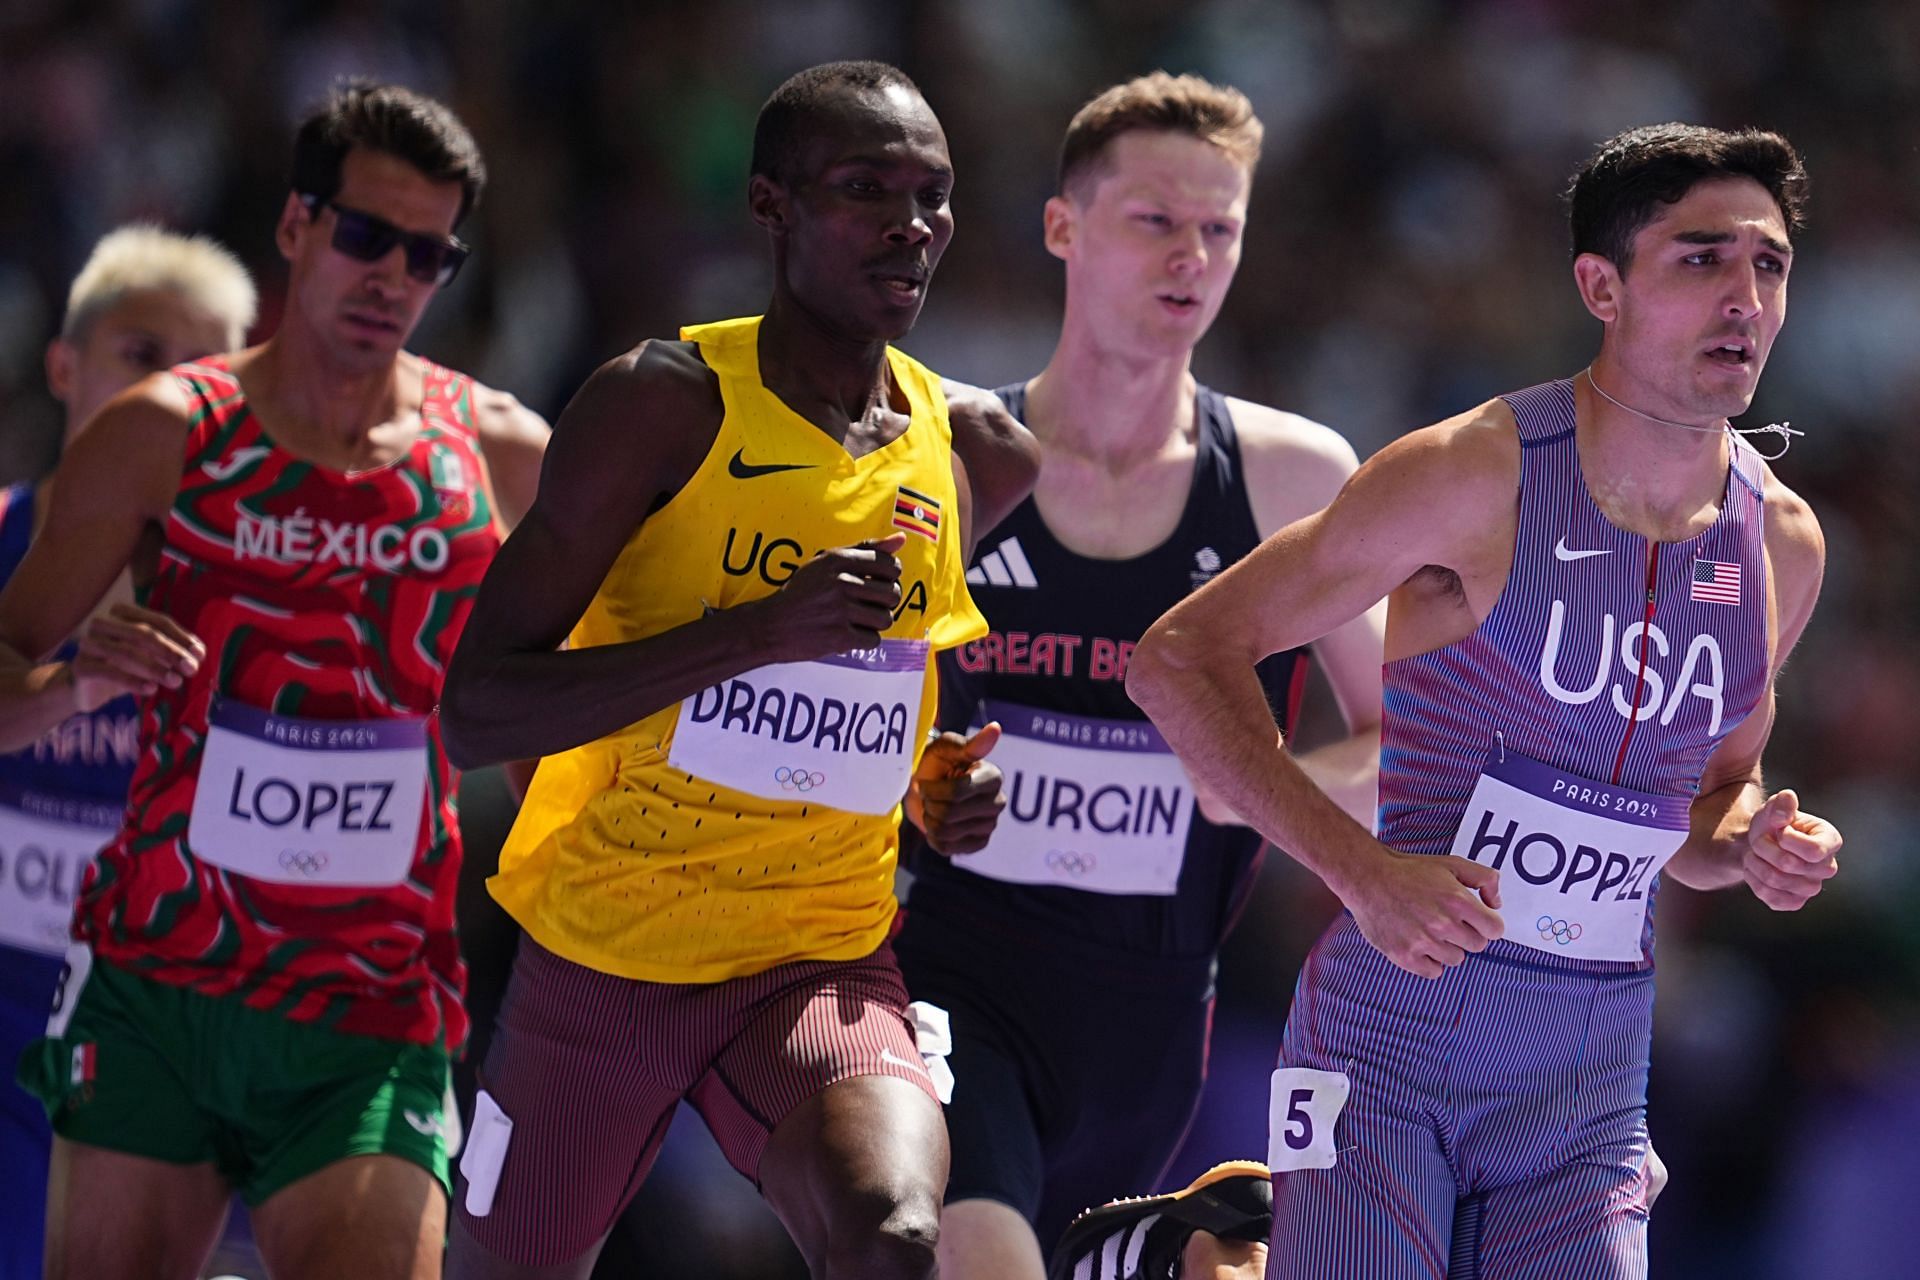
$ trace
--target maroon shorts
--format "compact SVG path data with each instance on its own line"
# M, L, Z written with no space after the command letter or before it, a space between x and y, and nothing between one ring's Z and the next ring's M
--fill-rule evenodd
M545 1266L577 1258L608 1232L648 1174L678 1103L685 1098L702 1116L731 1165L758 1185L758 1164L774 1129L799 1104L835 1082L862 1075L896 1075L935 1097L907 1012L908 997L889 943L856 962L793 962L758 974L711 984L666 984L617 977L565 960L523 935L480 1081L481 1091L456 1203L462 1224L477 1244L515 1264Z

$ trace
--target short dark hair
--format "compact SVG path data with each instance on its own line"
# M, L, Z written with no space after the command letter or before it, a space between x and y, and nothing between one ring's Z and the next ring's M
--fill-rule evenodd
M775 90L759 111L754 131L750 175L763 175L784 184L791 181L793 161L807 135L808 126L838 99L850 92L881 92L898 86L920 96L919 87L899 68L877 61L839 61L814 66L793 75Z
M1634 237L1658 215L1657 205L1675 205L1699 182L1723 178L1749 178L1759 183L1776 202L1790 235L1803 227L1808 178L1797 152L1781 134L1753 129L1730 132L1679 122L1633 128L1604 141L1576 173L1567 194L1574 254L1595 253L1610 260L1624 275L1630 266Z
M348 151L355 146L388 153L410 164L432 181L460 183L462 199L456 226L478 202L486 181L485 163L474 137L450 108L436 100L403 87L350 78L338 83L326 102L303 119L296 132L290 182L294 191L326 201L338 193L342 180L342 167Z

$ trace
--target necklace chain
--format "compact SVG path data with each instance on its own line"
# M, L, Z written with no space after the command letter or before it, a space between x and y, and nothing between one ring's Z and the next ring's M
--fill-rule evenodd
M1717 433L1726 430L1738 435L1778 434L1782 441L1779 451L1771 455L1759 454L1764 460L1772 461L1784 456L1790 447L1792 437L1803 436L1804 432L1793 428L1786 422L1751 428L1734 428L1725 420L1720 426L1703 426L1666 419L1644 412L1622 402L1600 387L1592 375L1590 366L1582 371L1592 389L1605 400L1621 410L1657 424L1693 431Z

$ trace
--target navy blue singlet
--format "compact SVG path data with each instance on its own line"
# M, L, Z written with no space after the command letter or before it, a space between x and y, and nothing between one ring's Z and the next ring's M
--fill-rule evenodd
M1231 926L1259 864L1262 840L1251 828L1213 825L1193 810L1190 787L1123 685L1127 661L1138 638L1167 609L1253 549L1260 539L1249 504L1234 426L1223 395L1201 386L1196 405L1197 456L1186 506L1172 535L1142 556L1119 560L1089 558L1067 550L1051 532L1029 496L976 548L967 581L992 630L990 636L940 656L941 726L954 728L998 718L1009 733L994 757L1006 771L1010 803L986 854L952 861L916 850L910 912L961 926L980 924L1147 958L1210 959ZM1271 655L1257 670L1280 729L1291 730L1308 666L1304 648ZM997 391L1016 417L1025 417L1024 383Z

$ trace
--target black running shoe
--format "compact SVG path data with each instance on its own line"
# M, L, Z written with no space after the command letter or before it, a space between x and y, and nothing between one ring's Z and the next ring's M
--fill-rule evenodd
M1233 1240L1266 1241L1272 1229L1272 1182L1266 1165L1245 1160L1216 1165L1183 1189L1168 1194L1122 1199L1083 1212L1068 1228L1054 1252L1048 1272L1048 1280L1176 1280L1185 1243L1196 1229Z

